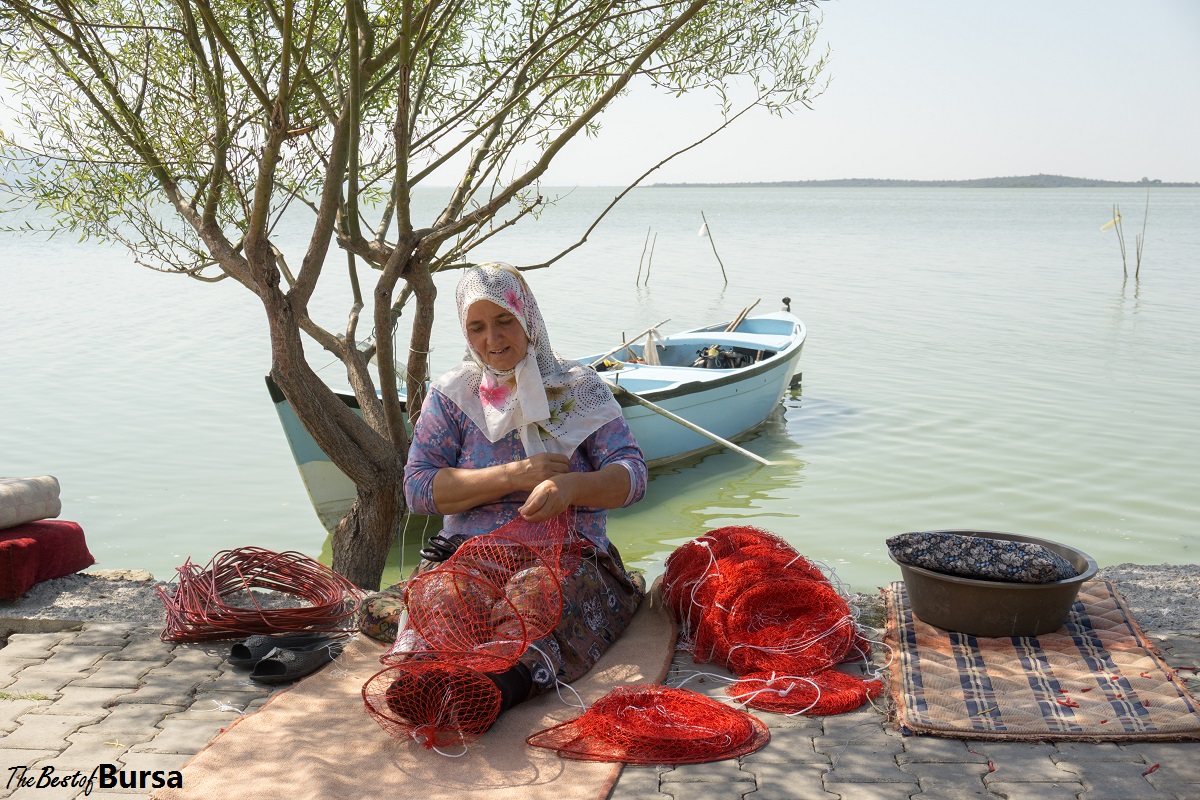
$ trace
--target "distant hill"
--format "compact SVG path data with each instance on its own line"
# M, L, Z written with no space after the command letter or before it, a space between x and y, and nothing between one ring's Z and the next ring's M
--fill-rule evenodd
M1144 178L1140 181L1114 181L1039 174L1037 175L959 180L908 180L852 178L848 179L763 182L699 183L658 183L653 186L669 188L690 187L912 187L987 188L1071 188L1094 187L1200 187L1200 183L1165 182L1157 179Z

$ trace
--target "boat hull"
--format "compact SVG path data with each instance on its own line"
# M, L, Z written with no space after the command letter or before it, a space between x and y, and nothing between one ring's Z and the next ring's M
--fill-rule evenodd
M646 356L643 345L635 345L608 360L612 366L599 368L603 378L725 439L734 440L756 430L777 407L795 375L806 333L802 322L784 311L745 319L735 333L726 333L722 324L664 337L661 366L636 363ZM283 429L316 513L327 530L333 531L353 503L356 493L354 483L335 466L306 431L287 400L268 377L268 385ZM621 398L622 411L650 467L657 467L720 447L711 440L627 398ZM712 343L739 352L755 361L748 366L731 369L707 369L690 366L699 352ZM359 407L352 395L338 395L355 411ZM590 364L596 357L585 357L578 360ZM621 357L638 356L638 360L617 360Z

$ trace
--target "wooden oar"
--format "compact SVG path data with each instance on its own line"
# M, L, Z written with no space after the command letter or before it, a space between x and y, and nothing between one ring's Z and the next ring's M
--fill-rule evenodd
M761 464L768 466L774 466L775 464L691 422L623 387L611 382L605 381L613 392L615 397L627 396L636 403L681 425L713 441Z
M669 317L656 325L646 329L631 339L613 348L596 358L588 365L594 367L609 356L624 348L628 347L647 334L670 321Z
M729 332L735 331L738 326L742 323L749 312L759 303L761 298L758 298L750 305L743 309L724 331Z

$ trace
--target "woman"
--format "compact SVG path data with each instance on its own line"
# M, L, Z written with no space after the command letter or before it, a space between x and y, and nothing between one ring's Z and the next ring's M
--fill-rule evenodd
M585 674L624 629L640 602L644 586L628 575L605 533L606 509L627 506L644 496L647 474L644 459L610 391L592 369L554 354L537 303L523 277L508 264L484 264L465 271L456 290L459 320L468 346L464 362L433 383L413 434L405 477L405 491L410 508L417 513L445 515L445 531L433 541L448 554L455 541L491 532L519 516L531 522L547 521L570 508L572 528L585 538L579 569L563 578L563 619L551 635L532 646L515 669L493 679L501 688L505 707ZM365 631L379 639L395 638L401 587L394 587L367 601ZM423 560L418 572L435 566Z

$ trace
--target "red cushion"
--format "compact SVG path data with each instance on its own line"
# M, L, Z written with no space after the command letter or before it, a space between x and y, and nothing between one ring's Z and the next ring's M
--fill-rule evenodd
M0 599L11 601L19 598L37 583L75 573L94 564L95 560L87 547L82 529L76 522L48 519L23 524L0 530Z

